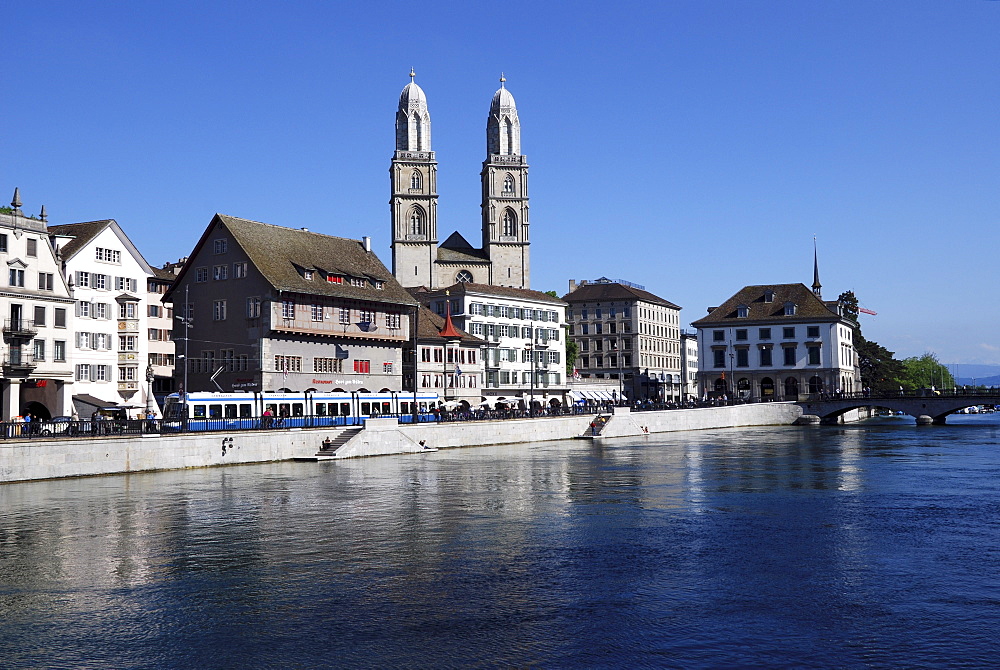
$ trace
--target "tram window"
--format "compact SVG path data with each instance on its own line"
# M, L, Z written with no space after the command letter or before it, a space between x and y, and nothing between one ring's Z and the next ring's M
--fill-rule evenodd
M304 416L304 407L302 403L292 403L292 416Z
M371 415L371 402L361 402L361 415Z
M265 405L265 411L270 410L272 416L276 416L277 414L277 405L272 403L269 403Z
M193 406L193 418L200 418L202 419L206 417L206 406L202 404L203 405L197 405L197 404Z
M337 416L339 412L339 405L336 403L328 403L327 406L328 412L330 416Z
M227 404L224 409L226 418L237 418L237 406L233 404Z
M382 403L381 412L383 414L391 414L391 403L389 402L384 402Z
M316 412L317 416L326 416L326 411L327 403L316 403Z
M222 418L222 404L212 404L208 406L209 412L209 418Z
M400 405L400 410L402 414L409 414L410 412L409 407L409 403L407 402L401 402Z
M288 416L290 407L288 403L279 403L279 416Z
M252 405L248 403L244 403L239 405L239 416L242 418L248 418L252 417Z
M351 416L351 412L350 403L340 403L341 415L344 416Z

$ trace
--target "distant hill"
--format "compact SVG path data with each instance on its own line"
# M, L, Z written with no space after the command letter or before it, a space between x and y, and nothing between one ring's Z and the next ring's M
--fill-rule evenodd
M970 386L974 385L979 386L1000 386L1000 374L987 377L956 377L956 383L960 386Z
M983 379L992 377L994 378L1000 376L1000 365L967 364L959 363L944 363L949 371L957 378L967 379L976 378L978 384Z

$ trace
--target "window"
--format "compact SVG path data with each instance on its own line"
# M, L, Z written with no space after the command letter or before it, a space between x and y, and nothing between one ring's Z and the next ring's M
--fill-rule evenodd
M226 320L227 312L227 300L217 300L213 302L213 321L222 321Z
M366 374L370 374L370 360L355 360L353 366L354 364L354 372L359 373Z
M771 340L771 328L760 328L759 330L758 339L763 340Z
M228 279L228 265L217 265L213 267L213 279L217 281L220 280L224 280Z
M784 316L792 316L796 314L796 307L797 307L795 303L789 301L784 303Z
M41 290L52 291L54 286L54 277L53 273L38 272L38 289Z
M214 240L213 247L215 254L222 254L228 251L228 238L220 238Z
M324 319L324 310L322 305L316 304L312 304L310 307L311 320L314 322L322 322Z
M282 300L282 318L287 319L295 319L295 302L291 300Z
M367 310L359 310L359 322L367 324L375 323L375 312Z
M200 267L196 268L196 272L195 281L198 283L203 283L208 281L208 267Z
M737 329L735 332L735 340L748 340L748 329Z
M384 362L383 365L383 373L386 374L392 374L393 370L393 363L391 362Z
M749 314L749 307L746 305L739 305L737 308L737 318L748 318Z
M713 341L720 342L725 340L725 334L723 330L714 330L713 333Z
M33 355L35 362L45 361L45 339L34 339L33 342Z
M233 279L239 279L246 278L248 270L248 264L245 262L238 262L233 264Z
M88 364L76 364L76 381L89 381L91 376L91 366Z
M95 256L96 260L115 264L121 264L121 252L122 251L104 248L95 248Z
M91 277L92 288L103 290L106 290L108 286L108 275L93 273Z
M770 290L766 290L764 293L764 303L770 303L774 301L774 291Z
M135 381L136 379L137 368L132 366L118 366L118 381Z
M4 253L8 252L8 239L6 234L2 234L0 237L0 252Z
M817 346L807 346L808 356L808 363L811 365L819 365L821 362L821 347Z
M106 319L110 318L109 304L105 303L93 303L92 316L97 319Z
M411 210L410 219L410 234L413 235L422 236L426 234L426 230L423 212L420 208L415 208Z
M736 349L736 367L749 367L749 353L747 348L743 347Z
M807 337L812 338L816 338L820 337L820 330L819 326L807 326Z
M502 219L502 235L508 237L516 236L516 219L513 212L509 209L505 209Z
M314 276L314 271L309 269L305 270L303 270L303 277L304 279L309 281L313 280Z
M43 306L35 306L33 312L34 310L34 326L46 326L46 308Z
M66 342L62 340L55 340L53 350L53 357L54 361L60 362L64 362L66 359Z
M301 372L301 357L297 356L292 356L276 355L274 358L276 371L285 373L290 372Z
M246 300L246 318L258 318L261 314L261 299L258 297L248 297Z
M24 270L20 269L12 268L9 271L9 285L13 287L24 287Z
M123 302L119 304L119 319L137 319L137 303L131 302Z
M418 189L422 188L422 179L421 174L418 170L414 170L411 175L410 186L411 189Z
M325 357L314 358L314 372L329 373L336 373L343 372L343 360L341 359Z
M120 335L118 339L119 343L118 351L123 352L131 352L137 350L137 336L129 335ZM99 348L95 346L94 348Z
M795 327L783 327L783 339L795 339Z
M350 323L350 309L346 308L339 308L339 317L338 322L341 324L346 325Z
M149 304L148 307L148 316L156 318L161 316L162 310L161 306Z
M772 350L769 345L768 347L761 348L760 353L760 365L763 367L768 367L772 366Z
M797 355L796 351L796 347L792 346L788 347L783 347L784 365L789 366L794 366L796 363L796 359Z
M340 275L327 275L327 282L335 284L343 284L344 277Z
M115 290L122 291L137 292L138 286L138 282L136 279L124 277L115 277Z
M713 350L713 366L716 368L725 368L725 351L721 349Z
M513 195L515 191L515 182L513 177L511 174L507 174L504 179L503 184L503 195Z
M385 322L386 328L391 329L399 329L401 326L401 315L397 314L387 313L385 316Z
M37 257L37 238L27 238L26 243L26 255L29 257Z

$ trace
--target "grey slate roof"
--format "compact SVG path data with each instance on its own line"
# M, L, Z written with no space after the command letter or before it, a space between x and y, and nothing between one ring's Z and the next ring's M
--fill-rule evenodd
M746 286L718 307L713 308L707 316L691 323L693 327L738 323L772 323L783 320L817 320L828 321L841 319L836 310L836 301L826 302L816 297L811 290L801 283L793 284L759 285ZM784 316L784 307L786 302L796 303L796 314L792 316ZM741 305L746 305L749 309L747 318L737 317L737 308ZM774 292L773 300L765 303L765 293L769 290Z
M363 241L326 235L309 231L278 226L220 214L216 214L191 256L194 260L210 237L217 236L212 231L217 227L227 230L233 242L243 249L253 265L271 286L279 291L409 305L418 304L401 286L373 252L364 250ZM361 277L384 282L381 291L370 284L363 287L352 286L349 281L339 284L327 282L325 274ZM315 274L312 280L305 279L301 270L314 270ZM186 275L192 265L189 261L180 276Z
M466 263L464 262L478 263L489 262L489 258L485 251L481 249L474 248L460 233L456 231L451 234L439 247L437 251L437 260L444 262Z
M111 224L112 219L69 224L51 225L47 227L50 234L62 236L71 236L75 239L64 242L60 248L63 259L68 259L75 255L80 249L99 234Z
M615 282L609 283L585 283L574 291L563 296L563 300L571 304L585 302L604 302L639 300L674 309L681 309L678 305L657 296L647 291Z

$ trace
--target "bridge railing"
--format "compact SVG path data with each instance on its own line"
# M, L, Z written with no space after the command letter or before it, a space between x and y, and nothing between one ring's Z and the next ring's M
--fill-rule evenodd
M808 402L867 399L931 398L943 397L982 399L985 404L991 404L1000 400L1000 389L990 388L972 388L954 387L956 388L938 389L925 388L915 389L899 389L899 391L881 392L870 391L850 392L841 392L843 391L811 393L805 396Z

